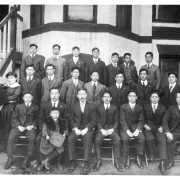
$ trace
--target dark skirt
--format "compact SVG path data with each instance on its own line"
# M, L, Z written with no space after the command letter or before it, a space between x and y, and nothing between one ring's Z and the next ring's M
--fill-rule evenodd
M7 142L10 131L12 127L11 126L11 116L13 112L16 105L17 104L11 103L4 105L1 111L0 126L0 135L1 133L0 139L1 141L5 141Z

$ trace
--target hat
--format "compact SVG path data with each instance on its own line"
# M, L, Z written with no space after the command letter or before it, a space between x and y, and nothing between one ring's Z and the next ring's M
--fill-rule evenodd
M65 137L62 135L58 133L53 133L53 135L52 135L50 140L51 144L53 144L55 146L60 148L63 144Z

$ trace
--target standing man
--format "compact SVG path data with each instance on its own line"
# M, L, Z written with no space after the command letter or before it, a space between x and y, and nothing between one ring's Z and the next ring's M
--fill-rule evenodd
M79 81L79 76L80 72L78 67L75 66L71 68L71 74L72 78L68 79L69 80L64 81L62 87L60 91L61 96L60 97L61 101L65 103L67 105L68 113L70 112L70 109L72 105L78 102L77 93L79 88L80 89L84 87L84 81L83 83L80 79Z
M106 66L107 72L107 86L109 87L115 84L116 83L115 79L116 75L120 73L120 65L118 64L119 58L119 54L115 52L113 53L112 53L111 57L112 63Z
M136 66L130 64L131 59L131 55L130 53L126 53L125 52L124 57L123 59L124 63L120 65L120 71L124 74L125 78L125 85L130 86L128 87L133 88L134 84L138 82L138 77L137 73Z
M140 169L142 169L144 168L141 157L144 153L144 149L145 139L144 135L142 132L144 125L144 116L143 109L140 105L136 104L137 97L137 93L135 91L131 90L132 91L129 91L128 97L129 103L127 103L121 106L120 111L120 136L122 140L123 144L123 150L125 158L125 162L124 165L125 169L129 169L130 165L129 148L129 142L130 138L135 138L137 142L136 149L137 154L136 161L137 164Z
M175 105L177 104L176 97L177 92L180 92L180 86L176 83L177 81L177 74L173 72L169 73L168 74L168 79L169 85L166 86L162 88L161 92L160 93L162 104L168 109L171 105Z
M147 64L141 67L141 69L147 69L148 71L148 79L147 77L148 82L149 82L155 86L155 89L159 90L161 82L161 77L160 70L158 66L153 64L152 62L153 58L153 53L151 52L147 52L145 55L145 59L147 63Z
M76 66L77 67L78 67L80 72L79 79L84 82L84 73L85 73L84 71L85 65L83 61L79 58L80 50L80 48L76 46L75 45L72 49L73 58L70 59L66 61L65 67L65 71L64 78L66 80L70 79L72 77L71 75L71 71L72 67Z
M52 57L47 59L45 63L45 66L49 64L53 64L56 69L55 70L55 75L59 78L63 80L64 80L64 74L66 59L63 58L59 55L61 47L59 46L61 45L55 44L54 44L52 48L53 54L53 56Z
M97 114L96 109L94 105L86 101L87 94L85 89L79 89L78 92L77 96L79 100L79 102L78 102L72 106L70 116L70 127L71 131L68 137L68 141L69 157L70 163L69 172L73 172L75 168L76 164L75 159L75 147L76 141L80 136L81 138L83 143L84 149L84 162L83 173L84 175L88 174L90 170L90 166L89 163L91 159L92 145L92 140L94 133L94 129L96 125L97 121Z
M20 77L21 79L26 77L26 74L25 69L27 65L34 65L35 71L35 77L42 79L44 78L45 74L44 64L45 58L44 56L36 54L38 49L38 46L35 44L31 44L30 47L29 52L30 50L30 54L22 59L22 62L20 70Z
M167 148L166 137L163 130L162 121L163 117L166 112L166 110L165 106L161 105L159 102L160 98L159 97L159 92L156 90L155 90L151 92L150 97L151 103L146 104L144 107L145 123L144 127L145 129L144 134L146 139L147 149L148 149L150 153L150 158L149 158L152 162L154 159L153 150L153 146L156 140L157 140L158 144L160 160L159 169L161 171L162 175L166 175L167 173L165 168L165 164L167 157Z
M129 87L124 84L124 76L121 71L120 73L117 73L115 77L116 84L115 84L109 88L109 92L110 91L112 96L112 100L111 103L117 106L119 111L120 111L121 104L122 105L126 103L128 103L128 99Z
M34 75L35 71L35 69L33 65L30 65L26 66L26 72L27 76L25 77L26 78L20 79L19 83L21 86L21 91L23 92L27 90L31 91L33 95L33 98L32 103L38 106L39 108L41 97L41 81L40 79L35 77ZM20 99L20 103L23 103L23 95L21 92Z
M100 50L96 47L92 49L92 52L93 58L86 64L85 69L85 83L87 83L92 80L91 79L90 77L93 71L97 71L99 75L99 83L100 83L104 85L108 84L107 83L107 73L105 63L99 58L100 52Z
M122 168L119 162L120 158L121 139L120 138L118 134L119 119L118 110L116 106L110 103L110 102L112 99L111 93L108 91L106 91L103 93L102 100L105 103L98 107L97 111L98 117L97 132L95 138L95 145L96 151L97 163L94 170L97 171L98 171L101 165L101 144L104 138L108 137L109 138L114 142L114 147L115 165L116 169L121 172L122 170Z
M136 83L134 87L134 88L137 93L138 98L137 100L137 104L138 104L143 107L144 107L145 104L150 103L150 95L151 91L155 89L153 84L152 84L147 81L148 73L147 69L140 69L139 73L140 81L141 82Z
M61 79L53 74L55 73L55 69L54 65L50 64L48 64L47 66L46 64L45 70L46 68L47 77L43 78L42 82L41 95L42 98L41 99L42 102L47 101L49 101L50 97L50 90L55 87L59 89L60 91L62 84L62 79Z
M98 82L99 78L99 75L97 71L93 71L91 75L92 82L91 80L90 82L85 84L84 86L84 90L85 88L87 92L87 102L92 103L97 107L101 105L102 103L102 95L105 90L105 86Z
M162 123L164 130L165 133L167 137L168 153L168 160L169 160L167 164L166 165L166 170L167 170L174 166L174 159L173 148L175 141L179 141L180 139L180 105L180 92L177 92L176 94L176 98L177 104L175 105L170 106L169 108L166 112L163 118L163 122Z

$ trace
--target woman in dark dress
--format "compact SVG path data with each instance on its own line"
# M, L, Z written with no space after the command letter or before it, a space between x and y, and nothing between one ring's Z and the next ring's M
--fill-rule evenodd
M11 128L11 116L17 103L18 103L18 98L21 92L21 87L17 82L17 74L14 72L10 72L6 74L6 76L8 83L4 85L6 95L9 102L3 105L1 112L0 125L1 137L0 135L1 143L0 152L4 152L6 150L6 146L8 138Z

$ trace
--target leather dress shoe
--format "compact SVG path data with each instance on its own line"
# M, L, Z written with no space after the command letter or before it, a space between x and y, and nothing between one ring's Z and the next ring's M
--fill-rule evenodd
M75 160L71 160L71 162L70 166L68 170L69 172L73 172L76 166Z
M102 165L101 160L98 160L96 166L95 164L94 170L97 171L100 169L101 165Z
M144 169L144 167L142 163L142 161L140 155L137 155L136 160L136 162L138 166L140 169Z
M118 159L115 159L115 164L114 164L116 168L119 172L122 172L122 168L120 164Z
M9 158L8 159L4 168L5 169L10 169L13 162L13 158L11 157Z
M149 157L149 161L154 161L154 156L152 152Z
M165 168L165 162L163 161L161 161L158 167L162 175L167 175L167 172Z
M125 169L129 169L130 167L130 157L129 156L125 156L125 160L124 167Z
M166 170L171 169L171 167L175 166L174 165L174 161L170 160L172 161L169 161L166 165L166 169L165 167Z
M29 161L29 157L26 156L23 162L22 167L22 168L26 169L24 168L27 168Z
M85 161L84 164L83 171L83 175L88 175L88 174L90 171L89 162Z
M38 173L39 172L43 171L44 167L45 166L41 163L37 168Z

